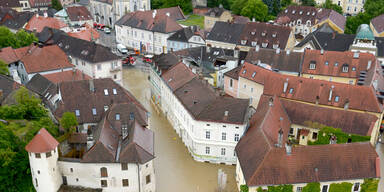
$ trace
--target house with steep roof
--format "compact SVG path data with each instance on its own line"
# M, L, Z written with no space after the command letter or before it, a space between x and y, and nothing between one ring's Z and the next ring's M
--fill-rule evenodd
M22 84L26 84L33 76L39 73L44 74L56 73L56 72L72 70L75 66L70 63L67 56L59 47L55 45L47 46L43 46L34 44L29 46L16 49L8 48L3 48L0 57L3 60L9 65L9 69L12 75L15 78L20 80Z
M340 14L333 10L329 9L310 7L312 6L306 6L292 5L294 6L289 6L284 10L279 13L275 22L281 25L288 26L292 28L292 30L296 36L300 36L304 37L313 31L314 31L320 26L326 23L335 31L339 33L344 33L345 24L346 22L346 18Z
M0 25L8 28L14 33L23 28L25 25L30 19L34 14L35 13L27 12L18 12L8 7L0 7Z
M213 27L217 21L227 22L232 21L232 15L230 11L228 10L226 10L221 6L219 7L210 8L204 16L204 29L210 31Z
M168 36L167 42L167 46L168 52L178 51L179 50L188 48L201 46L205 46L205 36L204 32L200 30L198 26L191 26L189 27L183 28L177 31L169 37Z
M48 13L44 13L44 16L40 16L39 14L35 14L28 22L24 27L24 29L29 31L36 32L40 33L44 28L45 27L47 27L61 30L67 32L69 31L69 28L67 24L60 20L52 17L48 17Z
M168 48L167 45L167 39L173 34L177 31L182 29L181 25L176 22L177 20L186 19L179 7L171 7L173 8L168 8L152 10L148 11L138 11L126 14L126 15L116 22L116 41L126 46L126 47L139 50L140 52L147 53L156 54L167 53Z
M384 14L383 14L381 15L380 15L374 18L370 21L370 27L373 32L375 37L384 37Z
M69 7L65 7L62 11L61 9L61 14L65 14L63 15L66 16L65 21L69 26L81 26L85 24L87 24L91 26L93 25L93 19L91 14L88 9L84 6L71 6Z
M234 152L234 147L247 128L248 120L250 114L249 103L249 99L237 99L223 96L207 82L191 71L191 69L181 62L180 62L161 72L156 66L151 68L150 79L161 79L158 85L151 83L152 86L158 86L161 101L157 104L169 120L176 132L182 140L195 160L202 162L232 164L236 164L236 156Z
M97 79L93 80L87 80L64 82L57 85L60 97L58 107L54 113L55 117L59 119L64 112L73 112L80 123L75 132L69 135L64 142L59 143L43 128L26 147L29 154L33 183L37 192L54 191L62 185L74 186L105 191L154 191L156 182L153 164L154 155L154 134L149 127L147 111L128 91L110 79ZM55 170L53 176L51 170ZM59 175L57 179L55 174Z
M320 109L321 107L314 105L308 107L304 106L299 106L304 104L280 98L277 96L263 96L258 105L257 109L250 122L250 126L245 134L240 140L236 147L236 153L238 158L236 170L236 180L239 189L242 184L248 186L250 191L258 191L261 189L266 189L270 186L287 185L292 185L293 191L301 191L309 183L319 183L318 190L327 191L331 188L331 184L345 182L350 183L350 191L360 191L365 179L375 179L380 178L380 160L374 148L367 142L360 142L340 144L334 144L338 138L333 137L332 144L307 146L303 145L292 145L292 135L297 130L293 128L296 124L306 120L311 121L316 121L337 127L346 127L342 129L348 133L355 132L360 132L364 134L369 130L370 124L375 119L372 115L348 111L326 108ZM356 119L361 118L364 129L360 130L360 126L355 126L354 120L348 117L356 115ZM300 139L308 136L306 131L300 131L301 134ZM310 136L312 140L318 136L312 132ZM347 118L343 118L346 114Z
M214 25L210 32L207 34L206 39L206 44L211 46L214 47L228 49L234 49L236 46L245 25L244 24L240 24L228 22L217 21Z

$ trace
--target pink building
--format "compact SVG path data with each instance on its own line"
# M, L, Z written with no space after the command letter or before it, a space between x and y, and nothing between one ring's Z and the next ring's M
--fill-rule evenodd
M233 97L237 97L238 82L239 76L239 72L241 68L241 66L239 66L229 71L224 74L224 89L225 93Z

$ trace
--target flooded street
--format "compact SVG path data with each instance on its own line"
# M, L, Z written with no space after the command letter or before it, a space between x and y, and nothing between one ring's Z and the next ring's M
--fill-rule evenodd
M140 70L132 68L124 68L123 73L123 79L124 87L130 91L147 109L151 113L150 122L151 129L155 132L155 155L156 157L154 161L156 177L157 192L213 192L217 191L218 170L221 169L227 174L227 179L226 190L221 192L236 192L235 171L235 166L221 165L195 162L189 154L187 149L177 135L172 127L164 116L156 110L150 102L150 85L147 79L148 75Z

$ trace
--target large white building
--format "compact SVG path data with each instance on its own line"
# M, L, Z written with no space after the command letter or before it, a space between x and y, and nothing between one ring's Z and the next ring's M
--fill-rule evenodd
M129 48L140 50L140 52L156 54L167 53L167 40L173 33L183 28L175 21L182 19L185 19L184 15L179 7L172 7L168 8L146 11L138 11L124 15L120 20L116 22L116 42L124 45Z
M74 133L70 134L68 138L59 144L45 129L41 129L26 147L29 155L33 183L37 192L55 192L61 187L78 187L94 189L100 189L107 192L155 192L155 176L153 164L154 154L154 134L149 128L147 111L129 92L110 79L96 79L68 82L64 82L58 85L60 98L58 107L53 114L58 120L64 112L73 112L77 118L79 125Z
M154 96L161 100L160 107L188 149L193 158L197 161L215 163L236 164L236 155L233 150L247 128L249 115L249 99L238 99L220 96L220 94L207 82L201 79L195 74L184 64L180 62L167 70L159 71L155 65L150 73L150 78L154 89L159 88L160 95Z

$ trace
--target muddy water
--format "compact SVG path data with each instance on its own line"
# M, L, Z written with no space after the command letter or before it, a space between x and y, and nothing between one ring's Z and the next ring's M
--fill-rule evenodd
M129 68L125 68L123 72L123 80L124 87L128 89L150 112L151 114L150 122L151 128L155 133L155 154L156 158L154 159L156 178L157 192L213 192L217 191L217 178L218 170L221 169L227 174L227 180L226 189L221 192L237 192L235 181L235 166L219 165L197 162L192 159L183 143L176 134L174 130L167 120L162 114L157 112L154 107L149 101L150 95L149 81L147 79L148 75L137 69Z

